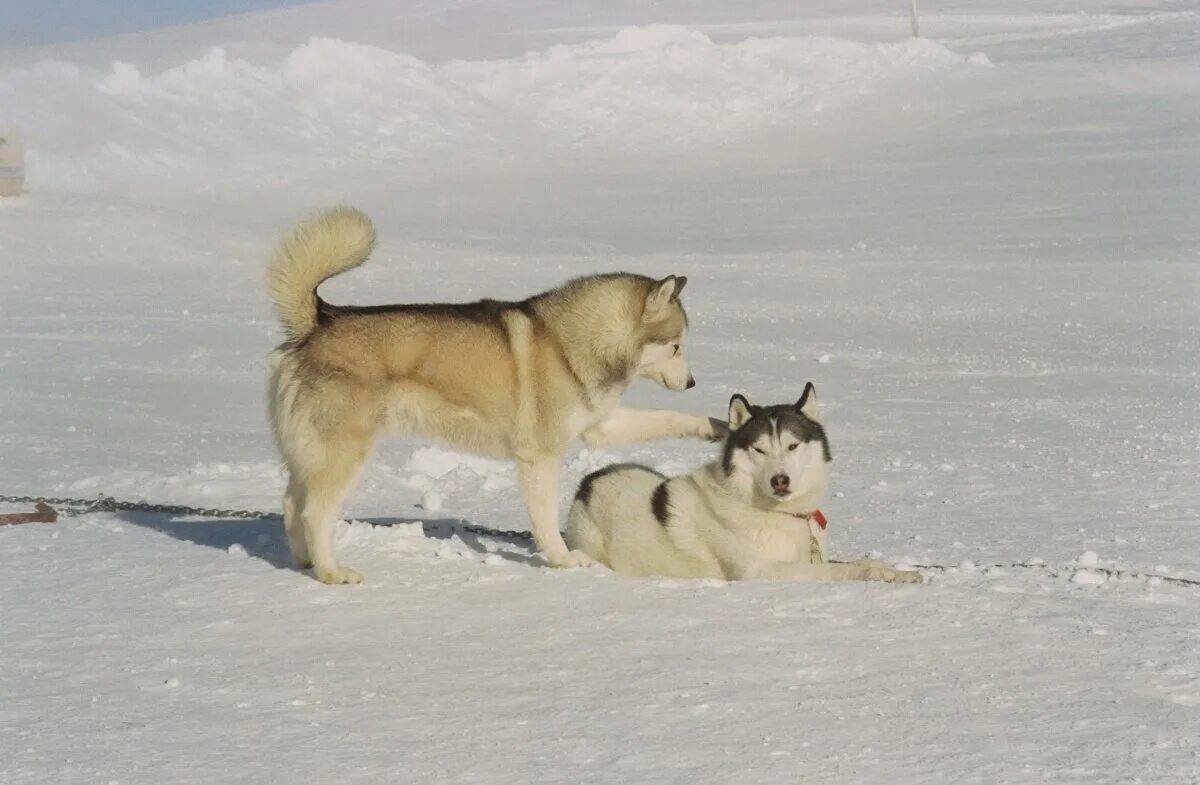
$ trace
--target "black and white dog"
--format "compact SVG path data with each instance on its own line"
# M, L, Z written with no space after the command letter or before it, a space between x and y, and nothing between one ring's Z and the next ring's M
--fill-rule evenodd
M753 407L743 395L733 395L729 405L729 429L720 459L684 476L670 478L641 465L616 464L584 477L569 514L567 534L568 544L621 573L644 576L811 581L865 580L920 584L923 579L919 572L896 570L873 559L834 564L827 561L824 518L817 509L827 487L827 463L832 460L828 440L818 418L815 388L809 382L797 404Z

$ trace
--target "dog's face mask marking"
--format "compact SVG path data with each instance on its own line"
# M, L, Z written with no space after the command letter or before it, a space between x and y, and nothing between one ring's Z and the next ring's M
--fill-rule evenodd
M647 297L643 319L643 329L646 336L638 362L636 375L654 381L671 390L680 391L696 386L684 355L687 327L687 320L679 296L687 281L686 277L669 276L652 285Z
M741 475L763 496L776 502L785 502L795 498L824 490L827 478L826 464L831 458L828 442L823 428L817 420L817 405L815 389L811 383L806 386L803 396L796 404L764 407L752 406L744 396L734 395L730 401L728 419L731 432L725 444L722 465L728 476Z

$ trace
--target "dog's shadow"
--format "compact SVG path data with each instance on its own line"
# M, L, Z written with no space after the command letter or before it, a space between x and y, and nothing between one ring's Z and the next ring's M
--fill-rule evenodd
M250 557L260 559L277 568L300 571L291 557L281 519L193 519L177 518L157 513L118 511L116 517L126 523L158 532L180 541L228 552L237 545ZM462 529L471 523L460 519L387 518L357 518L353 520L385 527L420 523L427 539L447 540L456 537L470 549L482 555L494 554L508 561L529 566L542 566L530 543L509 538L486 538ZM506 548L487 547L497 543L505 543ZM518 548L520 552L513 552L512 547Z

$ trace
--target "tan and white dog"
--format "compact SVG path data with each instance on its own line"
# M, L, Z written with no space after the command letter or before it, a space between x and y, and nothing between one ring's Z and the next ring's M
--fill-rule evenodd
M302 568L311 565L320 581L332 584L360 582L360 574L336 561L332 528L342 503L381 432L431 437L473 454L515 459L536 543L551 565L565 567L591 563L584 554L568 551L558 527L558 488L561 465L569 444L578 437L593 445L614 445L672 437L716 438L722 425L708 418L667 411L619 408L618 399L635 377L647 378L677 392L695 385L683 354L688 322L679 297L687 278L672 276L659 280L627 273L586 276L522 301L353 307L329 305L316 294L319 284L364 262L374 247L375 234L369 219L358 210L337 207L300 224L276 249L270 265L271 298L289 338L273 353L269 403L275 438L290 475L284 499L285 527L293 556Z
M919 583L923 577L917 572L895 570L873 559L831 564L827 558L825 532L818 506L826 490L830 445L818 418L815 388L809 383L798 403L766 407L752 406L743 395L733 395L729 407L729 428L720 459L682 477L668 478L644 466L620 464L602 469L584 478L568 516L567 541L573 547L618 572L641 576L809 581L862 580Z

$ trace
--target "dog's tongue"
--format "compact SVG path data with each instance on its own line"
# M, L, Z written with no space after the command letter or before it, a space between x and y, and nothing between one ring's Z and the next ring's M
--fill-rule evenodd
M819 509L813 512L812 517L823 531L825 530L828 522L827 519Z

